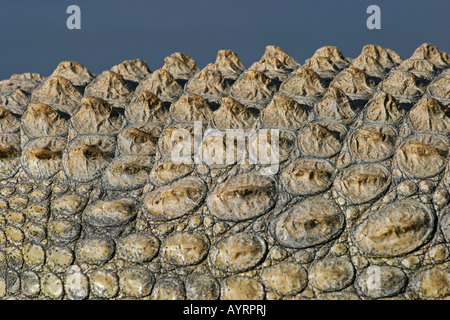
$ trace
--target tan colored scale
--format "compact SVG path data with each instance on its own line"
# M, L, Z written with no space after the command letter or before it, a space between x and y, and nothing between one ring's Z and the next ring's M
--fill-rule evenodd
M308 59L302 67L307 68L313 71L323 78L330 79L331 79L340 71L340 67L334 62L330 59L326 57L322 56L318 56L318 57Z
M341 232L345 225L345 219L343 214L337 204L332 199L327 199L322 195L318 195L299 202L281 213L271 223L271 233L277 240L282 245L289 248L297 248L301 249L316 246L326 242L335 237Z
M276 203L276 184L271 178L256 174L247 176L241 175L229 179L223 184L216 187L207 199L207 204L211 214L221 220L236 221L242 221L257 217L267 212Z
M293 99L277 93L273 98L269 104L261 110L261 114L260 116L262 124L268 127L284 129L299 129L308 122L308 109Z
M121 153L125 154L134 155L156 155L158 148L158 140L162 133L161 127L149 124L135 127L134 126L126 127L119 133L117 137L118 149Z
M0 82L0 92L12 91L16 91L17 89L21 89L25 92L31 92L41 81L45 80L45 77L38 73L33 73L25 72L27 73L15 74L11 75L10 79L2 80Z
M111 71L115 72L123 76L124 79L131 81L138 82L150 75L152 73L148 67L146 62L140 59L136 59L134 60L126 60L119 64L112 67Z
M385 206L380 210L358 225L353 232L353 236L357 246L364 252L369 255L378 256L395 256L410 252L427 241L435 224L434 217L427 206L412 200L404 200Z
M449 54L438 49L436 46L429 43L424 43L416 49L410 58L415 59L424 59L432 63L439 68L447 66L450 62L450 56Z
M430 84L427 89L429 94L434 98L438 99L442 99L446 101L447 105L448 104L450 97L449 82L450 84L450 75L445 75L437 79Z
M419 132L438 133L442 134L450 132L450 119L447 111L437 100L428 97L424 97L419 100L414 108L410 111L409 115L409 119L413 128Z
M313 71L307 68L303 67L296 70L281 84L280 88L280 92L285 94L293 98L304 99L318 99L324 94L326 90L326 86L318 75Z
M288 74L300 66L300 64L285 51L279 47L272 45L267 46L263 55L259 61L254 63L250 66L248 70L252 70L259 71L264 73L270 77L276 78L281 80L285 78Z
M180 79L187 80L195 74L201 70L197 65L195 61L188 54L177 52L172 54L164 59L164 64L162 69L166 70L172 74L176 79Z
M246 69L241 59L236 52L227 49L223 49L218 51L216 59L215 64L219 70L225 78L229 78L234 80L238 78L240 74L244 72Z
M0 134L0 178L7 179L13 177L17 172L19 168L19 163L21 154L20 139L19 134L5 133L7 134Z
M245 147L249 141L244 132L234 134L231 132L211 129L206 131L198 151L198 156L200 156L203 163L213 168L223 168L243 162L247 154Z
M296 136L291 132L286 130L282 130L274 132L263 129L249 135L248 142L248 147L249 160L253 162L259 163L262 165L275 165L289 159L296 149Z
M317 289L320 292L330 292L342 290L352 283L355 271L354 272L354 267L348 259L344 258L328 258L316 262L310 267L309 280L313 287Z
M77 108L81 100L82 96L80 92L74 87L70 81L63 77L59 76L51 76L44 80L33 92L31 98L31 102L38 102L50 105L56 109L69 114L69 115L73 115Z
M67 136L69 128L67 120L60 116L61 115L48 105L41 103L31 103L25 113L21 119L22 128L26 134L32 136L32 137L49 136L57 135L62 136Z
M155 164L150 173L149 178L152 183L158 186L165 185L190 174L194 169L194 165L192 164L179 163L168 160L163 160Z
M416 59L410 58L405 60L395 69L413 73L416 76L420 78L422 77L427 78L431 78L437 71L437 69L434 64L427 60L423 59Z
M235 273L245 271L252 268L261 262L264 258L267 249L267 245L263 238L253 233L247 232L233 234L224 238L215 244L213 246L209 255L209 258L214 267L224 271Z
M47 179L55 175L58 171L62 169L62 161L64 150L66 146L66 139L62 138L46 137L42 137L28 142L24 147L21 161L24 169L29 175L35 179Z
M200 96L192 93L184 95L176 102L171 105L171 114L173 118L181 122L192 122L199 121L203 123L207 123L211 120L212 116L212 110L207 100Z
M133 190L144 186L148 181L148 176L154 162L152 158L148 156L135 156L127 155L120 157L116 157L105 170L102 177L103 186L107 189L112 190Z
M347 95L340 89L333 87L329 87L326 92L323 98L315 104L314 108L319 118L338 121L345 123L345 124L353 122L356 118L359 110L357 108L351 101Z
M280 180L282 184L286 189L287 192L296 195L311 195L325 191L330 187L334 179L334 168L327 160L308 158L301 158L295 160L285 167L280 176Z
M129 102L132 91L130 87L126 83L122 75L119 74L110 70L106 70L95 78L85 89L84 96L87 97L91 96L103 99L112 102L119 107L121 107Z
M298 135L298 142L302 151L309 156L329 158L339 153L342 147L342 142L346 134L346 129L341 125L330 122L311 122L300 131Z
M334 185L335 190L347 198L350 203L359 204L365 203L376 198L385 192L391 183L391 175L388 168L380 164L356 164L341 171L339 178L335 180Z
M341 72L334 78L330 84L331 87L335 87L344 91L348 95L353 98L358 99L366 99L370 98L373 94L375 85L369 78L367 74L363 71L353 67L349 67Z
M5 107L14 112L18 114L22 114L26 109L27 106L30 101L30 94L21 89L17 89L13 91L6 90L6 94L0 95L0 106Z
M337 64L342 69L349 65L351 61L351 59L345 57L342 53L337 47L333 46L323 46L315 51L313 55L310 59L314 59L319 57L323 57L328 59ZM307 58L306 63L308 63L309 59L308 60Z
M78 62L74 61L64 61L59 63L57 67L50 76L60 76L65 78L70 81L73 85L78 86L85 86L91 82L94 78L94 76L88 69Z
M182 87L176 82L172 74L168 71L164 69L158 69L141 81L135 90L135 94L139 94L144 91L148 91L152 93L157 96L160 100L170 102L174 102L182 95L183 91Z
M190 177L186 177L171 184L171 185L163 187L145 195L143 199L143 208L145 216L150 220L162 221L175 219L183 216L189 213L198 207L206 195L206 187L204 183L200 178Z
M277 85L267 76L263 72L249 69L249 70L243 73L236 81L231 88L230 95L237 100L241 102L246 102L258 104L264 104L268 102L277 89Z
M107 137L99 135L87 135L76 138L68 144L67 148L63 156L63 164L66 175L75 181L84 182L88 182L99 177L103 169L113 160L116 147L116 142L114 137Z
M207 97L215 99L226 96L229 92L231 87L229 82L226 79L219 68L216 64L210 63L204 68L199 72L194 75L185 86L185 91L189 93L193 93Z
M409 176L422 178L431 177L441 172L444 168L448 154L447 140L444 136L422 135L416 135L408 138L399 146L394 157L394 163Z
M401 109L394 97L387 93L381 91L374 94L371 100L367 105L365 111L365 115L368 120L388 124L398 124L402 119L405 113L405 110Z
M124 125L124 117L115 110L114 109L111 104L100 98L94 97L84 97L81 102L81 106L71 119L71 123L75 131L79 134L102 134L115 135L121 130Z
M255 127L257 119L256 115L249 110L243 105L239 102L232 98L228 97L223 99L220 108L213 112L213 122L215 126L219 129L250 129Z
M393 68L399 63L403 60L400 56L391 50L389 51L382 47L377 45L367 45L363 47L360 55L352 61L352 66L362 70L369 74L378 76L382 76L388 71Z
M165 240L161 247L161 256L164 261L179 266L195 265L201 262L207 256L209 249L209 242L208 238L201 234L189 232L179 232L172 235Z
M193 161L188 159L192 159L192 156L196 153L200 143L198 140L203 132L203 127L196 126L195 124L174 124L173 126L169 126L164 129L159 140L159 147L160 153L164 156L169 156L174 158L179 162L181 158L187 161Z
M128 120L134 123L142 124L151 123L159 125L164 125L168 122L169 116L169 108L153 93L149 91L143 91L136 95L132 100L129 105L125 109L125 115Z
M379 84L378 89L387 93L395 97L406 97L406 98L419 96L423 94L423 89L419 83L417 77L412 73L408 72L396 71L397 72L390 73L387 78L384 79L382 83Z
M395 130L388 126L370 125L363 125L355 130L349 138L350 149L357 157L364 161L375 162L384 160L390 157L395 152L395 146L398 134Z
M0 108L0 133L11 133L18 132L20 128L20 119L12 114L8 109L1 107Z

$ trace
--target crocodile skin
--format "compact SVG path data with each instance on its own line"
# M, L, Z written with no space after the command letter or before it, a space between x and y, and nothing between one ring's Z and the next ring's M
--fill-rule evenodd
M334 46L321 47L302 65L280 48L269 45L259 61L246 68L235 51L219 50L216 61L202 69L185 53L175 53L165 59L162 68L152 72L142 60L128 60L96 76L78 62L62 61L49 77L27 72L0 82L0 299L435 299L450 298L450 214L449 210L450 56L430 44L423 44L406 61L392 50L368 44L354 60L346 57ZM181 131L194 138L199 131L205 139L189 148L189 160L220 145L236 130L254 132L245 141L250 149L261 143L273 151L273 141L260 129L279 130L279 145L276 171L264 171L267 165L239 159L231 163L216 163L207 160L178 162L172 158ZM234 156L232 148L224 153Z

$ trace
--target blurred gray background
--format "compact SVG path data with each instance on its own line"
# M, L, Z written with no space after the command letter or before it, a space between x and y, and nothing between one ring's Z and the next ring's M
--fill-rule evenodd
M348 57L357 57L365 44L377 44L394 50L407 59L422 42L429 42L450 53L450 0L411 0L407 1L357 0L318 0L314 1L262 0L178 0L146 1L130 0L126 1L110 0L81 1L77 0L31 1L0 1L0 79L9 78L13 73L36 72L48 76L61 60L76 60L97 74L125 60L140 58L146 60L152 71L162 66L164 57L178 51L184 52L193 57L201 68L215 60L217 51L221 49L230 49L237 52L247 67L259 59L264 52L265 46L270 44L280 46L301 63L313 54L316 49L324 45L335 45ZM66 10L71 3L81 7L81 30L69 30L66 26L67 15ZM366 10L371 3L381 7L381 30L369 30L366 26L367 15Z

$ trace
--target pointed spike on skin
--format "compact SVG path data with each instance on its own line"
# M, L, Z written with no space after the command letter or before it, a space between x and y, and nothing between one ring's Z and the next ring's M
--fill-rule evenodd
M197 65L194 59L188 55L180 52L176 52L169 56L164 59L164 64L162 69L169 71L176 79L180 79L187 80L200 71L200 69Z
M424 43L416 49L411 58L414 59L424 59L432 63L439 68L447 67L450 63L450 56L449 54L438 49L436 46L429 43Z
M276 91L277 91L278 87L276 83L266 75L262 72L254 70L249 70L244 73L241 76L233 85L231 88L231 96L241 101L260 103L264 104L268 102Z
M31 103L28 107L27 111L24 115L21 120L24 131L28 134L34 137L58 135L63 136L67 135L69 127L68 126L67 120L61 117L59 113L49 106L45 104L41 103Z
M213 112L213 121L218 128L223 129L249 129L253 128L256 123L256 118L254 114L247 109L241 103L234 99L230 97L222 98L221 107Z
M235 79L242 73L246 70L246 69L242 61L236 52L231 50L223 49L218 51L216 60L215 64L223 75L228 78Z
M148 67L147 63L143 60L139 59L133 60L126 60L119 64L112 67L111 70L123 76L125 80L133 81L138 82L150 75L152 71Z
M338 65L343 69L343 68L347 67L350 62L349 59L344 57L342 53L337 47L333 46L325 46L316 50L311 59L319 57L323 57L327 58L332 61Z
M74 61L62 61L53 72L50 76L61 76L69 80L73 85L78 86L85 86L93 80L94 76L88 69L78 62Z
M80 92L76 89L70 81L61 76L51 76L44 80L33 92L31 98L31 102L39 102L47 104L69 114L73 114L81 100L82 96Z
M156 95L161 100L167 102L173 102L177 100L181 96L183 92L183 88L176 82L172 74L168 71L164 69L158 69L151 74L140 82L135 91L135 94L139 94L144 91L148 91Z
M279 47L272 45L268 45L261 59L250 66L249 70L253 70L262 72L270 76L281 80L285 78L290 73L294 70L300 67L300 64L296 61L285 51Z
M220 70L218 65L211 63L204 68L199 72L191 78L185 87L185 91L189 93L193 93L207 97L212 97L219 98L225 96L229 93L230 89L230 85Z

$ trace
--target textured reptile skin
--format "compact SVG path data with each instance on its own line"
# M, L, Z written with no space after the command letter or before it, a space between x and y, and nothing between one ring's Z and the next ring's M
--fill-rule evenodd
M336 47L321 47L302 65L280 48L269 45L261 59L247 69L234 51L219 50L216 61L201 70L190 56L177 52L166 58L163 67L151 73L144 60L128 60L96 76L78 62L62 62L48 78L32 73L17 75L0 82L0 299L416 299L448 299L450 295L450 273L449 152L450 56L429 43L421 46L406 61L393 51L374 45L365 46L356 59L345 58ZM275 172L266 172L267 165L239 159L230 164L212 163L206 156L200 161L176 163L171 157L183 131L192 137L198 129L205 139L189 148L189 160L224 143L224 138L239 129L252 134L246 136L246 150L257 148L258 142L273 151L272 139L256 129L278 129L279 143ZM212 135L210 128L225 135Z

